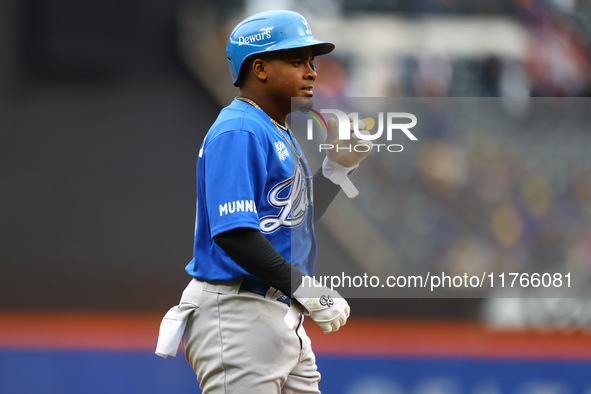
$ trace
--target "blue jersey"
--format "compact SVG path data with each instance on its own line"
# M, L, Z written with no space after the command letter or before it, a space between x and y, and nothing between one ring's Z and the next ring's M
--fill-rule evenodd
M216 235L235 228L246 227L260 230L282 256L306 275L313 275L317 252L317 248L313 225L312 177L301 148L288 132L277 128L266 113L245 102L235 99L229 106L223 109L207 134L200 150L197 162L197 210L193 258L186 268L188 274L199 279L212 281L233 279L250 275L230 258L213 240Z

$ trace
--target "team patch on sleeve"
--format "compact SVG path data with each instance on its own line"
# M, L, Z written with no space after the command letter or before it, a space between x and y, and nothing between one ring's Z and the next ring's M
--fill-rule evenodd
M282 141L277 141L279 142L275 142L274 145L277 151L279 157L281 161L283 161L288 157L290 156L288 151L285 145Z
M219 203L219 208L220 216L227 215L240 212L250 212L257 213L256 205L253 200L238 200L220 204Z

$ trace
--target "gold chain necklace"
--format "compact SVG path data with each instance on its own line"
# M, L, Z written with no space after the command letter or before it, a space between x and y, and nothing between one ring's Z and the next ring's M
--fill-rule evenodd
M300 152L299 156L296 151L285 134L281 131L283 130L291 134L287 126L281 124L269 116L269 118L274 125L281 134L291 149L293 153L296 157L298 163L301 158L303 157L303 152L300 146ZM258 104L252 100L248 98L242 97L238 97L238 99L247 103L258 109L266 114L262 108Z

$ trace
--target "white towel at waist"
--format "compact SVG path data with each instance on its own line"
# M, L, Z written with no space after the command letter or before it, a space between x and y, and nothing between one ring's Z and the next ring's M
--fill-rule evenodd
M187 322L189 316L196 308L195 304L183 303L170 309L165 315L161 323L159 333L155 354L164 358L171 356L175 357L181 341Z

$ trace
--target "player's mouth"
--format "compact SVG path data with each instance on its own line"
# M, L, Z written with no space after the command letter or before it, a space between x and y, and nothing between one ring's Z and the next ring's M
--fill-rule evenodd
M313 95L313 85L309 85L307 86L306 86L301 89L307 96L312 97Z

